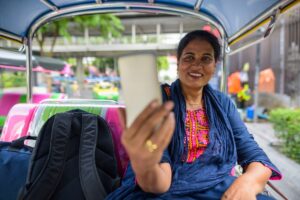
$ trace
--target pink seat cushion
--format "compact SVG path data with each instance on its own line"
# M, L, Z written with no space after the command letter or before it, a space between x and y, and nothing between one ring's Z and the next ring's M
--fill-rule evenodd
M51 94L47 93L49 94L33 94L33 101L31 102L35 103L38 103L45 99L47 99L51 97Z
M122 109L124 110L124 108L112 108L114 107L110 108L107 108L105 119L109 125L111 129L112 133L112 137L114 142L115 152L117 152L116 156L118 163L119 169L119 173L121 176L123 175L127 165L128 161L129 160L126 152L122 144L121 143L121 135L124 129L125 125L125 123L122 116Z
M21 95L22 94L14 93L4 93L1 99L0 100L0 115L3 116L7 116L7 115L10 110L15 104L19 103L19 102Z
M36 105L37 104L16 104L16 105L12 107L8 114L6 121L3 128L2 134L0 138L1 141L6 141L8 142L19 138L28 135L28 129L35 111Z

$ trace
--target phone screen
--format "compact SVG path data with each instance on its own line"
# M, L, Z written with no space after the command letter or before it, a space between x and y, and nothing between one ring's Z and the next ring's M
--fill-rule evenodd
M123 56L118 59L118 64L120 73L121 81L121 88L125 103L126 107L126 121L127 127L130 126L135 119L138 115L153 99L157 99L161 104L162 100L161 93L156 64L156 59L155 55L151 54L138 54L136 55Z

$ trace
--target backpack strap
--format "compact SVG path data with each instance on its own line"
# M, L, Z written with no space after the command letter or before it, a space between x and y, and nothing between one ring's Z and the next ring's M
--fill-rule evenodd
M80 139L79 158L79 170L80 180L83 192L86 200L93 200L104 199L107 194L101 181L97 171L95 160L95 154L98 137L97 138L99 129L98 124L98 120L96 115L86 114L82 114L82 134Z
M48 156L47 161L44 166L42 170L37 178L33 183L29 185L29 190L25 193L24 200L41 199L45 200L50 199L58 184L62 176L64 169L66 157L66 152L71 133L71 126L73 115L69 113L60 113L55 116L52 126L50 143L50 147Z
M29 136L24 136L13 141L12 141L10 146L13 148L20 149L24 147L25 146L24 142L26 141L24 140L35 140L38 138L34 136L31 136L27 135Z

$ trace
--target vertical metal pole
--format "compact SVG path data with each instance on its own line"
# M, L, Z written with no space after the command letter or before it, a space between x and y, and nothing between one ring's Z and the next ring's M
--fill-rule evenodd
M222 41L222 47L223 45L222 52L223 59L220 63L221 73L220 90L221 91L225 93L227 92L227 76L226 69L227 67L225 65L227 58L227 51L226 53L228 46L227 39L223 37L224 39Z
M284 94L284 90L285 72L284 68L285 62L285 23L284 19L281 19L280 24L281 24L280 31L280 85L279 90L280 94Z
M260 51L261 47L260 45L262 44L258 43L256 46L256 57L255 72L254 89L254 122L258 121L257 120L257 116L258 102L259 97L257 96L259 96L258 89L259 78L260 66Z
M230 61L228 53L225 53L225 60L223 61L224 63L225 68L224 66L224 72L222 73L225 73L225 78L226 76L225 83L225 90L224 92L228 93L228 78L230 71Z
M27 87L27 103L32 103L32 96L33 82L32 78L33 79L32 62L32 41L31 37L28 37L26 41L26 69Z

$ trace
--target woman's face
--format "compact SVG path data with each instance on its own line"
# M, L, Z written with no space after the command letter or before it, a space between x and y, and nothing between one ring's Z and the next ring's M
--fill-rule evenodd
M194 39L188 43L188 44L183 50L181 57L179 58L178 65L177 69L179 78L182 85L184 87L199 89L206 85L214 74L216 66L216 61L214 57L214 50L211 44L207 41L198 39Z

